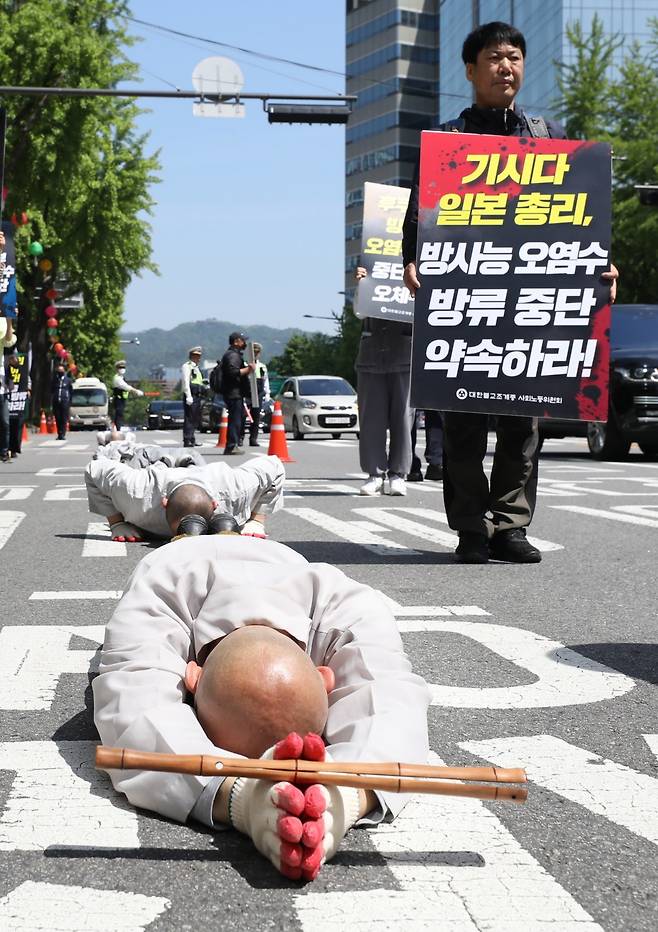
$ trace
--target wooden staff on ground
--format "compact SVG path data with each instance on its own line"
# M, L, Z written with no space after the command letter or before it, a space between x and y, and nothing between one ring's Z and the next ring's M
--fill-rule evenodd
M120 769L148 770L206 776L245 777L302 784L338 785L367 790L406 793L424 793L506 801L521 803L527 799L527 788L507 785L527 782L525 770L493 767L451 767L417 764L326 761L246 759L217 757L209 755L184 755L143 752L127 749L99 746L96 750L96 767L103 770Z

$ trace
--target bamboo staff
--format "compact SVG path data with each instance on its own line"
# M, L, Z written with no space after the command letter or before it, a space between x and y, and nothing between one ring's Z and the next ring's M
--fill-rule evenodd
M182 755L145 752L100 746L96 748L96 768L101 769L132 769L179 773L203 776L245 777L302 784L340 785L359 789L406 793L425 793L485 799L495 799L521 803L527 799L527 788L505 785L528 782L524 770L492 767L450 767L415 764L323 761L224 758L207 755ZM450 780L466 781L456 783Z

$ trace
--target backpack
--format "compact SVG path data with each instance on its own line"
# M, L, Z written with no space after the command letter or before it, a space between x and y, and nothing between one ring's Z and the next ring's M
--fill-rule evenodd
M218 362L214 369L209 373L209 384L211 389L214 394L222 395L222 366L221 362Z

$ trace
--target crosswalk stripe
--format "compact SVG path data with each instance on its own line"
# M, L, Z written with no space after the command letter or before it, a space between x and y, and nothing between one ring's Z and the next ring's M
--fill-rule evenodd
M89 522L87 529L85 539L83 546L82 557L123 557L127 555L127 548L125 543L112 540L110 531L108 525L104 522Z
M5 501L25 500L29 498L37 486L2 486L0 489L0 500Z
M527 852L496 816L477 800L424 796L413 797L393 824L381 823L370 838L375 851L382 857L398 888L314 893L312 884L294 897L294 904L303 932L334 932L338 928L359 932L414 932L434 930L506 932L519 929L528 932L601 932L601 927L553 877ZM434 753L430 755L431 764L443 763ZM331 865L324 869L330 878Z
M164 898L120 891L45 882L25 881L0 900L0 928L17 932L36 932L43 929L62 930L69 932L106 932L109 928L116 932L142 932L171 906L170 901Z
M448 519L446 514L442 512L434 510L426 510L410 508L404 510L415 515L448 524ZM555 551L564 549L563 545L558 544L528 535L527 539L532 544L537 547L540 551L545 552ZM458 538L453 537L455 545Z
M42 601L59 600L119 600L124 592L121 590L92 590L90 591L33 591L28 600L38 600Z
M530 780L604 818L658 845L658 780L551 735L544 734L525 737L515 737L461 743L461 747L473 754L501 766L518 765L518 761L523 761Z
M409 513L425 518L429 517L427 511L417 509L383 508L371 507L369 508L356 508L352 510L357 514L380 523L390 529L400 531L429 542L452 548L457 545L458 539L455 534L440 531L404 517L400 512Z
M638 515L609 511L582 506L570 505L562 505L558 506L548 506L554 509L567 511L588 516L603 518L620 522L650 527L658 528L658 521Z
M25 517L25 513L12 511L0 511L0 549L2 549Z
M322 529L350 543L359 545L380 556L393 554L418 555L419 552L394 541L383 538L357 526L353 522L343 521L311 508L288 508L287 513L297 516Z

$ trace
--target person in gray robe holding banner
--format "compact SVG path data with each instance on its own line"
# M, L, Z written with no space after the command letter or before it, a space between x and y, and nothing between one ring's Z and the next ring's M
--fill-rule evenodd
M537 418L505 415L497 417L497 437L490 482L485 475L483 463L487 448L488 417L486 413L444 412L444 498L449 525L460 534L455 558L462 563L486 563L490 558L519 563L539 563L542 554L525 537L535 509L538 472L539 439ZM467 36L462 51L467 78L473 86L475 104L461 113L459 118L439 126L438 130L493 135L566 139L566 133L560 125L542 117L526 115L514 102L523 82L526 48L524 36L513 26L500 22L492 22L481 26ZM416 259L419 193L417 172L412 189L403 228L404 281L413 296L422 285L417 276ZM611 301L615 299L617 271L613 266L603 275L611 284Z

